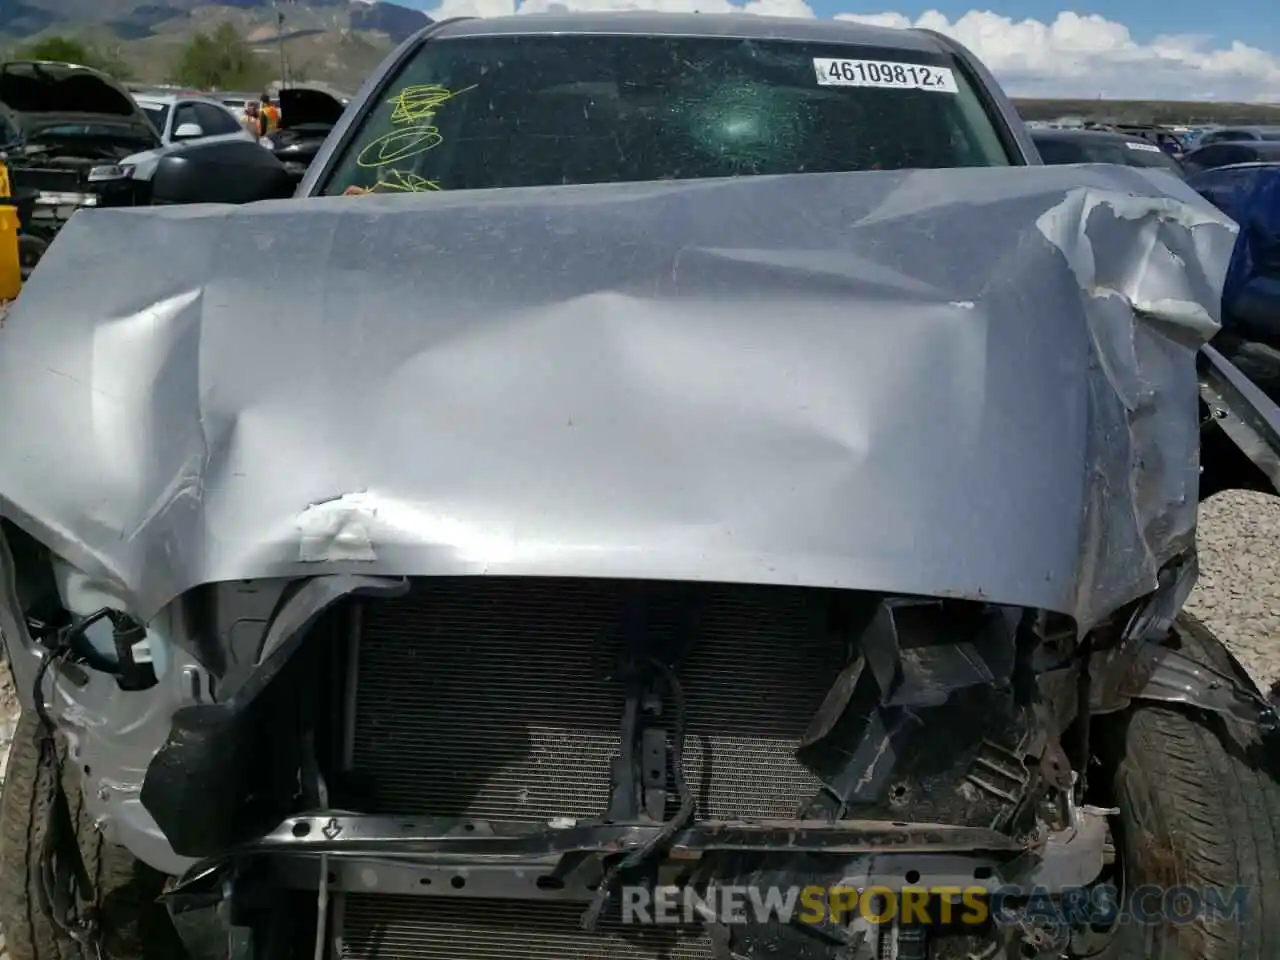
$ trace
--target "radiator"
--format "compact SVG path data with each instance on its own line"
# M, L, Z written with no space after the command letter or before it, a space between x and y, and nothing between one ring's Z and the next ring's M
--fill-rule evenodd
M709 938L700 930L675 927L643 927L602 919L595 933L587 934L578 928L583 906L574 904L368 896L348 895L344 902L343 960L602 960L714 960Z
M645 635L657 638L679 631L693 639L678 674L687 699L686 773L702 819L792 818L820 784L794 757L796 745L844 663L844 647L831 636L823 592L799 588L642 584L624 581L508 578L438 578L417 580L406 597L366 602L357 662L353 769L368 788L368 812L497 820L601 817L608 805L610 760L618 751L623 691L612 677L621 658L623 626L643 613ZM592 938L575 931L581 905L505 903L466 926L475 901L350 897L347 928L355 944L383 929L387 942L374 952L347 951L350 957L548 958L703 957L698 939L682 946L609 936Z

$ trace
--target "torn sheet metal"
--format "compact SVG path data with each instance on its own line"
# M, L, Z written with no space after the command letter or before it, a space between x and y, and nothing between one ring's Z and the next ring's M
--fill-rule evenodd
M112 580L144 617L201 582L320 573L581 575L800 584L987 599L1072 613L1084 624L1155 586L1157 567L1192 543L1197 503L1196 349L1214 330L1236 227L1173 178L1117 167L1037 167L842 174L286 201L249 206L90 211L70 221L0 333L0 510L85 572Z

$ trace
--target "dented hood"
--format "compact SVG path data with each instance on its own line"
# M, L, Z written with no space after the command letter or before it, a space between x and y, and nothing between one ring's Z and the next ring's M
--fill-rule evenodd
M1118 167L1032 168L850 174L287 201L247 206L92 211L72 218L0 332L0 511L74 564L112 582L144 617L194 585L221 580L328 573L577 575L782 583L980 598L1058 610L1088 623L1152 588L1159 565L1193 545L1197 497L1196 349L1216 330L1219 299L1235 225L1171 177Z

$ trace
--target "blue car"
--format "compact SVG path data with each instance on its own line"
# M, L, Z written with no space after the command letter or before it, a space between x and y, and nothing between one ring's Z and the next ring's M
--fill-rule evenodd
M1280 403L1280 162L1260 162L1231 165L1192 173L1187 180L1188 184L1240 225L1240 232L1224 288L1222 307L1223 329L1213 343L1274 400Z
M1223 309L1225 325L1255 334L1261 339L1280 347L1280 161L1236 165L1198 172L1188 178L1189 185L1239 224L1241 231L1224 289Z

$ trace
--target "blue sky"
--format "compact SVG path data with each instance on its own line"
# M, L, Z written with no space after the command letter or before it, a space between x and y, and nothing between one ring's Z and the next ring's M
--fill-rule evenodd
M932 7L953 20L972 9L987 10L1016 19L1030 18L1049 23L1064 8L1080 13L1094 13L1126 25L1141 42L1163 34L1209 35L1221 43L1240 40L1280 53L1280 4L1271 0L1135 0L1102 0L1088 5L1063 3L1050 0L999 0L966 3L962 0L941 0L937 3L921 5L893 5L897 11L915 18ZM822 17L840 11L841 0L820 0L811 4Z
M571 8L654 8L711 12L743 8L750 12L828 17L844 13L889 26L923 25L949 33L978 53L1014 95L1079 97L1243 100L1280 103L1280 2L1273 0L1096 0L1087 6L1064 6L1061 0L941 0L931 3L896 0L397 0L401 3L445 15L487 15L560 6Z
M954 20L972 9L987 10L1016 19L1030 18L1049 23L1062 9L1072 9L1079 13L1095 13L1128 26L1138 40L1148 40L1160 34L1211 35L1222 42L1240 39L1273 51L1280 51L1280 4L1265 0L1228 0L1224 3L1214 3L1207 0L1101 0L1090 5L1064 5L1053 0L1001 0L968 3L963 0L944 0L929 4L901 4L843 0L813 0L810 5L820 17L842 12L880 13L890 9L914 18L933 8ZM438 0L397 0L403 5L425 10L438 6Z

